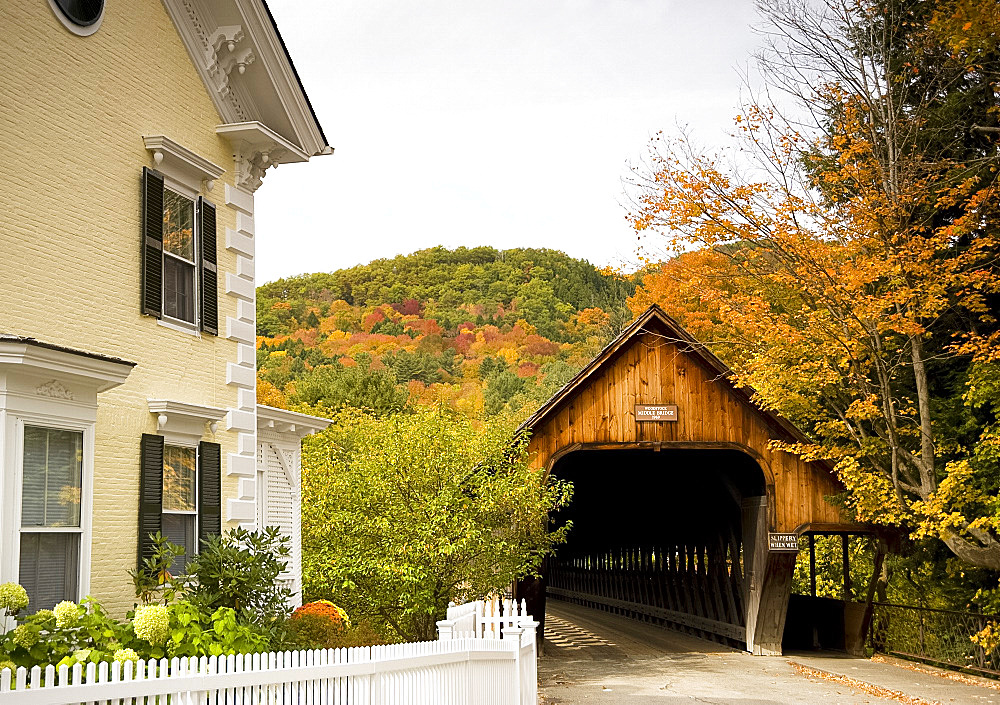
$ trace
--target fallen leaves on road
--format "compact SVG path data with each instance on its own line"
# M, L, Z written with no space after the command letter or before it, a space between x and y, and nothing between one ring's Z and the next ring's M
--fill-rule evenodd
M872 696L893 699L906 705L941 705L935 701L929 701L897 691L875 685L845 676L807 667L797 663L791 661L787 662L801 675L843 684L861 691Z
M942 669L931 668L915 663L893 658L891 659L877 654L871 657L872 662L884 663L916 672L945 678L970 685L1000 690L1000 683L984 678L969 676L958 672L946 671Z

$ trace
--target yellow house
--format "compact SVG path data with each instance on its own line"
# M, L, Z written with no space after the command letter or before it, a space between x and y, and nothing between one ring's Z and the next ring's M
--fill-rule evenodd
M152 549L147 534L159 530L193 554L201 537L240 525L278 524L297 541L297 452L300 436L326 426L326 421L255 405L254 194L268 168L332 153L264 0L8 0L0 7L0 237L0 581L18 581L28 589L32 610L91 594L116 613L134 604L129 571ZM297 555L287 578L296 589Z

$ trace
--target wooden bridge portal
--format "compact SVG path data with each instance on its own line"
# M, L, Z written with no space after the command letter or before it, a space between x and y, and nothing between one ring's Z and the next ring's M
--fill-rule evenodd
M608 609L740 646L756 654L780 654L796 552L787 550L788 536L819 530L857 531L825 497L844 491L827 465L803 462L797 455L771 449L771 440L794 442L809 440L787 420L757 407L746 390L735 387L724 364L655 305L645 312L521 427L531 434L529 453L536 468L575 483L575 497L567 515L574 523L568 543L544 566L542 578L518 584L518 596L529 600L529 612L543 617L546 596Z

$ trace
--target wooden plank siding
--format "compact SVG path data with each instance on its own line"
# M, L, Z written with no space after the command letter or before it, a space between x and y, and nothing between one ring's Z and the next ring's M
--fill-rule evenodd
M772 439L787 441L806 440L805 436L786 421L753 405L746 390L737 390L729 381L727 368L655 306L629 328L521 428L530 432L529 452L534 467L549 471L560 456L581 448L676 447L734 448L750 454L760 465L765 478L768 497L768 522L770 531L789 532L808 523L847 524L838 509L823 498L844 490L827 465L804 462L794 455L770 449ZM677 422L636 422L634 404L677 404Z

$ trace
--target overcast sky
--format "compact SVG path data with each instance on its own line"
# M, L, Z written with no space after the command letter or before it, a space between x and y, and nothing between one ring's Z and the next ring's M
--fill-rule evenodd
M755 21L752 0L334 0L271 0L270 6L335 155L270 170L256 197L258 282L295 274L332 270L433 246L552 247L600 265L630 261L636 238L626 223L621 179L657 130L674 131L676 124L689 124L702 145L724 143L741 93L741 73L758 42L749 25Z

